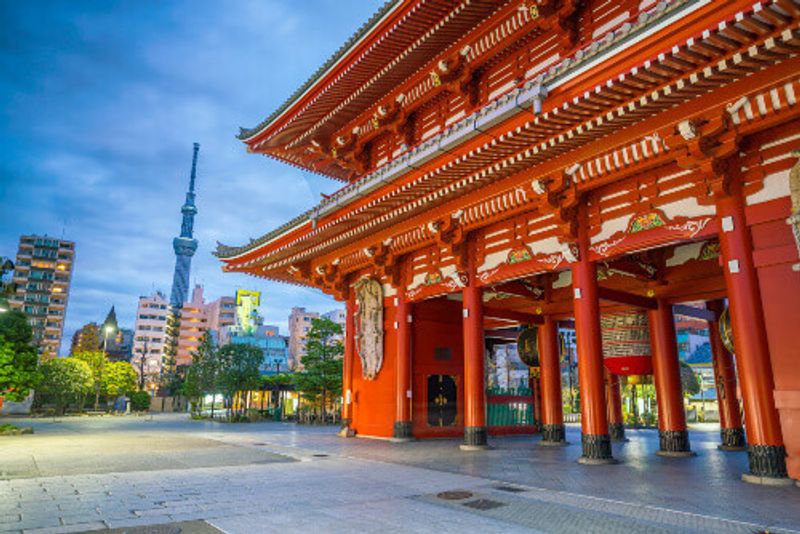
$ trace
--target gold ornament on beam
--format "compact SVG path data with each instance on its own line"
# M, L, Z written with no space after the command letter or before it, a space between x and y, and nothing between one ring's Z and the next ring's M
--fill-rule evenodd
M719 332L723 345L729 352L734 353L734 341L729 308L727 306L723 311L719 318Z

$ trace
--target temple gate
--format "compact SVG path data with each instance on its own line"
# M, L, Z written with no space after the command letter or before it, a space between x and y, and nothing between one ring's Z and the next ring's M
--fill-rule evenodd
M619 377L604 361L602 314L636 311L647 316L653 376L659 410L660 455L680 457L692 454L683 407L673 318L677 309L708 321L713 333L729 317L732 346L712 335L716 381L723 408L722 447L731 450L743 447L739 389L750 465L745 481L781 484L800 477L800 348L795 331L800 322L798 199L791 203L800 145L800 1L774 0L758 3L736 0L515 1L391 0L283 106L261 124L239 135L248 149L345 182L342 189L284 226L241 247L218 247L224 269L321 289L348 304L343 400L344 434L409 439L463 435L462 450L482 450L488 443L485 373L485 332L534 325L539 329L542 443L563 444L557 321L575 321L581 406L582 464L614 463L611 441L624 439L619 398ZM364 287L371 287L369 306L360 295ZM686 302L705 302L708 307L688 309Z

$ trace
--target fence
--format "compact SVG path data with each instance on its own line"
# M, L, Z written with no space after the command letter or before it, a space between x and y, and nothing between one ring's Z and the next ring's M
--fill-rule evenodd
M526 387L518 388L490 388L487 392L487 424L489 433L493 435L534 433L538 431L538 423L535 419L534 412L534 401L531 389Z

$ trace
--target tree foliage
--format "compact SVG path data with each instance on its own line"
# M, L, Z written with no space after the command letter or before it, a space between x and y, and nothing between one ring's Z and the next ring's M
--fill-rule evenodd
M342 385L342 373L343 363L342 358L344 350L341 338L343 331L342 326L326 318L312 319L312 325L307 337L306 354L300 359L305 370L294 375L295 386L305 399L320 403L323 419L325 418L326 408L331 396L341 391Z
M11 310L0 314L0 395L10 401L22 401L38 383L41 377L38 368L38 357L36 349L32 343L32 331L25 315L17 310Z
M680 370L681 384L684 395L691 396L698 394L701 388L700 382L698 376L690 366L684 362L680 361Z
M129 395L137 389L137 379L138 375L133 367L129 362L121 361L117 362L106 362L105 369L102 378L102 392L109 398L116 397L120 395Z
M93 390L94 381L91 368L85 361L74 358L56 358L41 364L42 379L39 387L41 392L51 396L56 405L57 413L63 414L70 401L74 401L82 398Z
M71 350L71 355L83 352L95 352L101 349L101 340L100 327L95 323L88 323L82 327L79 341Z
M236 393L258 389L260 382L260 367L263 361L264 354L260 348L251 345L235 344L228 344L218 349L218 357L220 362L219 383L219 388L228 400L232 401Z

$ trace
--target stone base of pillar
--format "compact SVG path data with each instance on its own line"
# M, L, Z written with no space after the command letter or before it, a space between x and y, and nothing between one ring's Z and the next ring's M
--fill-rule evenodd
M786 466L786 451L784 446L762 445L749 445L748 450L749 468L750 472L741 477L746 482L769 485L787 485L785 482L792 483L788 476Z
M412 423L409 421L396 421L394 424L392 441L397 442L405 442L413 440L412 427Z
M628 438L626 438L625 433L625 427L623 423L609 423L609 433L611 441L616 442L629 442Z
M735 428L721 428L720 432L721 438L721 443L717 448L724 451L742 451L746 449L745 434L742 427Z
M697 455L691 451L688 434L688 431L683 430L681 431L659 431L660 449L656 454L665 457L685 457Z
M464 429L464 444L460 445L460 449L466 451L476 451L489 449L487 436L488 436L486 427L474 427L466 426Z
M341 419L341 425L342 425L340 430L337 434L337 436L342 437L348 438L355 437L355 431L350 427L351 421L350 419Z
M565 438L565 428L563 424L546 424L542 426L542 439L538 444L545 446L562 446L567 445Z
M611 442L609 434L582 434L581 438L583 455L578 459L578 463L586 465L601 465L618 463L618 461L612 457L611 446Z

